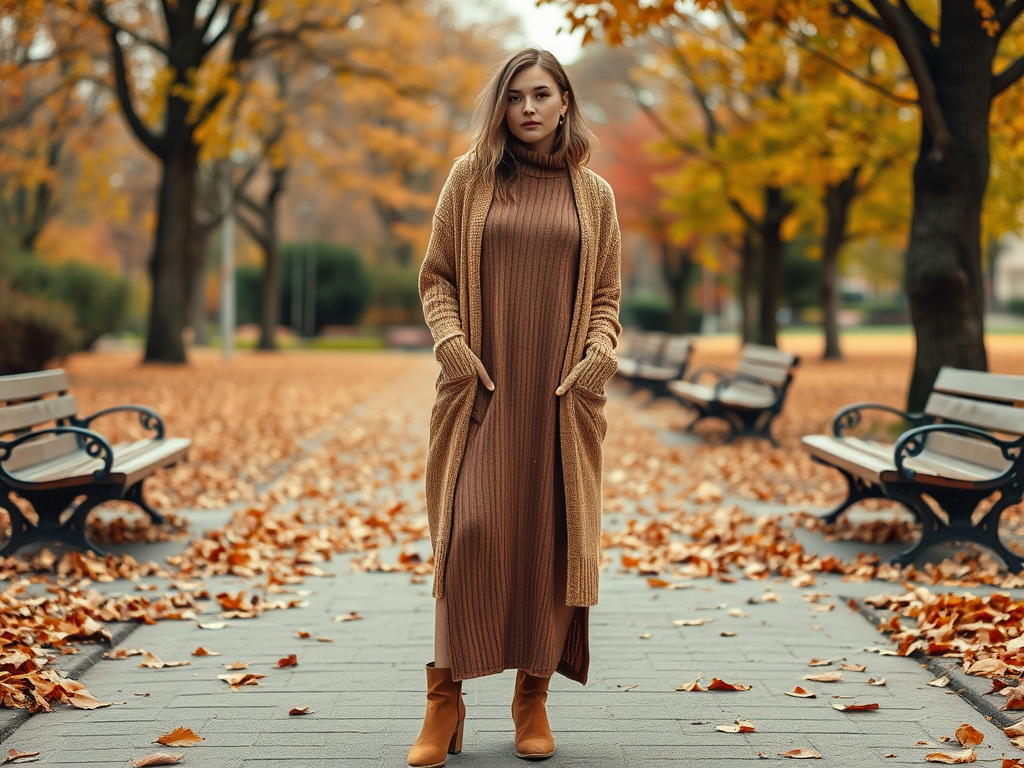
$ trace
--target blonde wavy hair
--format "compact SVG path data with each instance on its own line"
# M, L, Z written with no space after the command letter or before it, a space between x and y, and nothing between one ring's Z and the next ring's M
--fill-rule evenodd
M552 154L564 154L569 165L583 166L590 158L590 148L594 135L586 123L578 106L575 91L563 66L550 52L534 47L528 47L512 54L494 70L487 84L477 98L474 119L475 127L471 143L470 154L479 181L493 185L495 198L503 202L514 201L518 173L516 161L508 149L508 144L511 134L506 121L506 107L510 83L519 72L533 66L539 66L552 77L562 97L569 94L564 124L557 126Z

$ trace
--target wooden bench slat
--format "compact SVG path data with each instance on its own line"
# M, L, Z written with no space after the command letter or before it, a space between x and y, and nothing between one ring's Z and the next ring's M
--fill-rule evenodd
M0 408L0 434L10 433L56 420L73 416L77 413L77 405L73 396L69 395L64 395L59 397L45 400L35 400Z
M1024 404L1024 377L958 369L944 366L940 371L933 388L934 391L974 398L1006 401Z
M926 449L917 457L907 457L903 465L914 471L941 477L972 482L984 482L997 476L1002 473L991 468L952 458ZM850 446L871 454L888 462L891 470L895 472L894 454L895 446L861 439L854 437L842 438Z
M670 391L681 398L694 403L705 405L715 398L715 388L684 381L676 381L670 381L667 385Z
M765 388L754 389L748 386L741 386L747 382L739 382L726 387L719 394L719 401L727 405L752 409L765 409L775 402L776 396L772 390Z
M802 442L811 454L829 464L843 469L852 475L876 484L880 483L880 473L893 468L893 462L884 460L848 445L843 438L837 438L825 435L809 435L802 438Z
M743 346L741 352L741 361L747 361L758 365L778 366L792 367L799 358L795 355L770 346L748 343Z
M17 475L22 482L45 482L67 476L78 476L90 474L102 466L102 460L89 455L83 450L79 449L73 454L33 467L28 468ZM145 450L151 443L150 438L138 441L112 446L114 453L114 466L131 458L138 453Z
M114 446L115 459L112 470L112 480L131 486L135 481L151 474L153 470L173 463L184 455L191 443L189 439L175 438L158 441L146 440ZM30 477L19 474L18 479L37 484L42 488L71 486L88 482L94 472L102 467L102 461L81 452L78 456L78 462L69 467L56 465Z
M38 372L0 376L0 402L10 403L39 398L43 395L67 391L70 387L68 379L62 368Z
M25 443L15 448L11 456L4 464L5 469L12 472L56 459L79 451L77 438L73 435L65 434L63 435L47 435Z
M784 384L789 376L789 366L779 367L754 363L743 359L740 363L737 369L739 373L755 377L776 385L780 386Z
M190 440L182 438L163 439L154 446L153 450L135 457L131 460L120 464L115 464L116 471L124 473L126 477L126 484L130 486L152 473L154 469L167 467L176 463L184 458L191 444Z
M995 403L967 399L933 392L927 401L925 412L930 415L999 432L1024 435L1024 409Z
M930 452L942 454L954 459L959 459L1003 472L1010 466L1010 462L1004 458L1000 449L992 443L964 436L946 433L937 432L929 434L927 441L927 447Z
M627 357L619 357L618 364L617 373L621 376L628 378L638 375L642 363L635 359Z

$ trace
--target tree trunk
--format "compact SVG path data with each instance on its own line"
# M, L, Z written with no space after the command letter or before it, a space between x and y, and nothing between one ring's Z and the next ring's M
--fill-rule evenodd
M939 50L928 60L940 107L952 137L951 146L942 158L933 157L934 140L922 121L922 141L914 172L914 205L906 263L906 290L916 338L916 355L907 403L909 411L922 410L942 365L977 370L987 370L987 357L984 343L983 292L981 269L981 212L989 171L989 120L991 85L992 42L980 26L977 13L970 4L945 0L942 4L942 35Z
M264 253L264 266L261 283L260 308L260 337L257 349L268 351L276 351L275 333L280 321L281 268L278 235L278 214L279 200L284 188L287 168L273 169L271 174L272 182L263 207L262 216L264 228L264 238L262 242Z
M822 251L821 284L821 305L823 313L823 329L825 340L825 348L823 358L827 360L839 360L843 357L840 345L838 318L839 302L838 279L838 259L841 248L846 239L849 208L857 192L857 179L860 167L853 169L849 175L837 184L828 184L825 191L825 204L827 221Z
M189 272L187 254L190 248L193 213L194 186L198 160L198 152L190 136L178 142L167 158L162 159L154 248L149 265L152 289L148 331L144 362L185 363L186 359L182 333L187 320L188 308L187 304Z
M760 229L760 239L763 252L761 282L759 343L770 346L777 346L777 315L782 286L783 241L780 230L783 222L793 207L785 201L781 189L773 187L765 187L765 214Z
M675 334L683 334L687 333L688 309L688 298L687 294L694 265L692 259L692 248L674 247L664 238L661 243L662 269L663 276L669 288L672 299L672 304L669 321L668 332Z
M756 284L757 264L759 251L756 245L756 232L748 227L744 232L741 253L740 293L741 307L742 339L744 343L754 342L758 337L759 333L758 329L756 305L757 299Z

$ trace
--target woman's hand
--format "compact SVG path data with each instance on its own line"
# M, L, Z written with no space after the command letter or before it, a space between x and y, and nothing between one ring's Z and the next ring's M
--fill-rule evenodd
M491 391L495 390L495 386L493 382L490 378L482 361L471 352L477 371L480 380L484 387Z
M617 362L614 356L604 351L597 345L591 345L583 358L570 370L565 379L555 391L556 396L562 396L580 379L583 386L598 391L614 373L617 367Z
M435 348L435 357L442 366L442 370L446 378L454 378L471 375L475 372L484 386L489 390L493 391L495 386L481 360L474 354L463 336L459 335L449 338Z

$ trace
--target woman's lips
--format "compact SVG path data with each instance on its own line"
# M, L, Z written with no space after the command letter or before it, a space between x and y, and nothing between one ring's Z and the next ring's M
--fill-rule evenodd
M539 122L532 121L528 121L521 124L521 128L528 128L540 126Z

